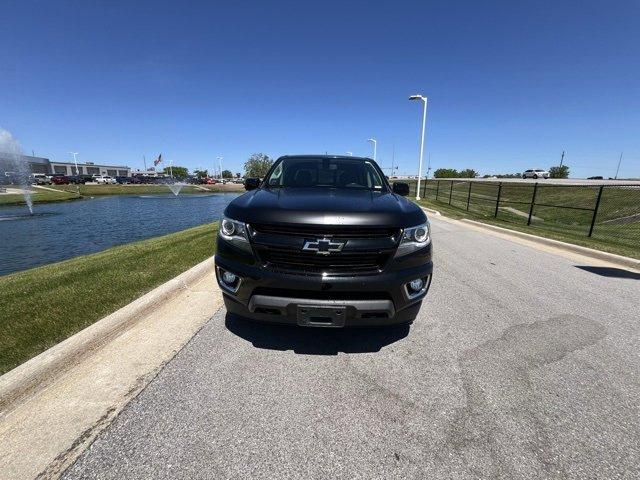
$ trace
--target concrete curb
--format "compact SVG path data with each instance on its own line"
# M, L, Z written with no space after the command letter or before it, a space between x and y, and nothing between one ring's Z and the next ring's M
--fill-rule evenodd
M176 294L187 288L205 275L214 270L214 258L209 258L137 299L125 306L19 366L0 377L0 415L7 410L17 401L48 385L71 365L76 363L114 338L133 324L151 309L168 300Z
M640 260L635 259L593 249L556 240L538 236L505 228L468 219L460 219L461 222L472 224L472 225L528 240L537 243L558 248L576 253L596 259L603 260L624 267L640 270Z
M421 207L422 209L423 210L435 216L442 216L440 212L436 210L429 208L425 207Z

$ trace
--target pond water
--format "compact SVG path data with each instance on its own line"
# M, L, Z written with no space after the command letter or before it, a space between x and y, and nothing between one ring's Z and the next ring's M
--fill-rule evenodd
M35 205L33 217L25 216L29 212L25 206L0 207L0 275L103 250L109 247L178 231L191 227L218 220L227 204L236 197L239 193L219 193L215 194L200 194L156 196L151 195L98 197L91 199L67 202Z

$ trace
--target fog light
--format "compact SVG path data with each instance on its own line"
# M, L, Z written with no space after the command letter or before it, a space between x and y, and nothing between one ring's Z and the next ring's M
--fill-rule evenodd
M423 280L421 279L417 279L415 280L414 280L409 283L409 287L413 292L417 292L421 290L423 288L424 284Z
M236 282L237 278L237 276L231 272L225 271L222 276L222 279L224 283L230 286L231 286Z

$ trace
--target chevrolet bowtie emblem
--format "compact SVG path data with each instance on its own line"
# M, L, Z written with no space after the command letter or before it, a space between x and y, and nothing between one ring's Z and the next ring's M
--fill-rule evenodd
M306 240L302 250L306 251L310 251L315 252L322 255L327 255L333 252L340 252L344 246L345 242L332 241L331 239L327 238L320 238L322 239L310 240Z

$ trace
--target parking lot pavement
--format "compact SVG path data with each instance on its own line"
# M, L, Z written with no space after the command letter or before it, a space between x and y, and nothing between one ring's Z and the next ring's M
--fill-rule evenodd
M638 323L639 275L541 251L436 218L432 220L436 264L432 288L414 325L386 330L315 330L249 324L219 311L64 475L68 478L253 478L638 478L640 474L640 340Z

